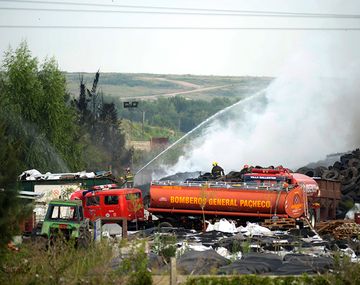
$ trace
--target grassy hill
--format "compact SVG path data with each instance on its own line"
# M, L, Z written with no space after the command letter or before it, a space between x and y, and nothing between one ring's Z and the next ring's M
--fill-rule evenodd
M100 78L97 90L101 90L105 95L120 99L126 99L135 98L145 100L154 100L160 97L171 97L177 94L189 99L195 99L210 100L215 97L242 97L248 94L254 93L266 87L273 78L267 77L243 77L221 76L176 75L142 74L108 73L100 73ZM65 73L68 90L72 96L78 96L79 92L80 79L80 75L83 76L87 88L91 89L95 73Z
M133 122L122 118L121 123L121 128L126 134L128 140L135 141L148 141L152 138L163 137L167 137L170 141L174 141L183 135L183 133L179 132L166 128L151 126L147 124L142 125L141 123Z

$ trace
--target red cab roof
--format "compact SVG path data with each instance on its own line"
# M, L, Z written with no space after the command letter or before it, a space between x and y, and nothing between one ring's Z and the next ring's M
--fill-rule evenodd
M97 191L93 191L86 194L85 197L89 197L95 195L122 195L136 193L141 193L141 190L136 188L120 188L118 189L113 189Z

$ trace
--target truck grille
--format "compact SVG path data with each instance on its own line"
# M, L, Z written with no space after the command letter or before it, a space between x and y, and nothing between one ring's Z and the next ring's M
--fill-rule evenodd
M55 238L61 237L68 241L70 239L72 232L72 230L70 229L63 229L55 228L51 228L50 232L50 236L53 236Z

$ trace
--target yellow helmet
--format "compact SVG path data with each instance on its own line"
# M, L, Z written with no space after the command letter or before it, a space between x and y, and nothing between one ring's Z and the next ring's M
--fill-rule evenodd
M219 164L217 162L213 162L212 164L213 166L217 166Z

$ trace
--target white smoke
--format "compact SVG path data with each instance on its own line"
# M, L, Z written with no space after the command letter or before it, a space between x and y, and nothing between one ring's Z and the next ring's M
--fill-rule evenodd
M283 70L280 76L271 83L262 96L257 96L245 103L235 106L230 112L229 117L222 117L214 121L195 139L188 146L185 156L180 157L176 165L169 169L168 173L172 173L198 170L209 171L213 161L217 161L227 172L232 170L239 171L244 164L268 166L273 165L281 165L291 168L296 168L321 159L331 153L351 150L360 146L360 105L358 100L360 91L360 66L353 63L347 65L346 62L334 63L329 54L302 52L294 56Z

